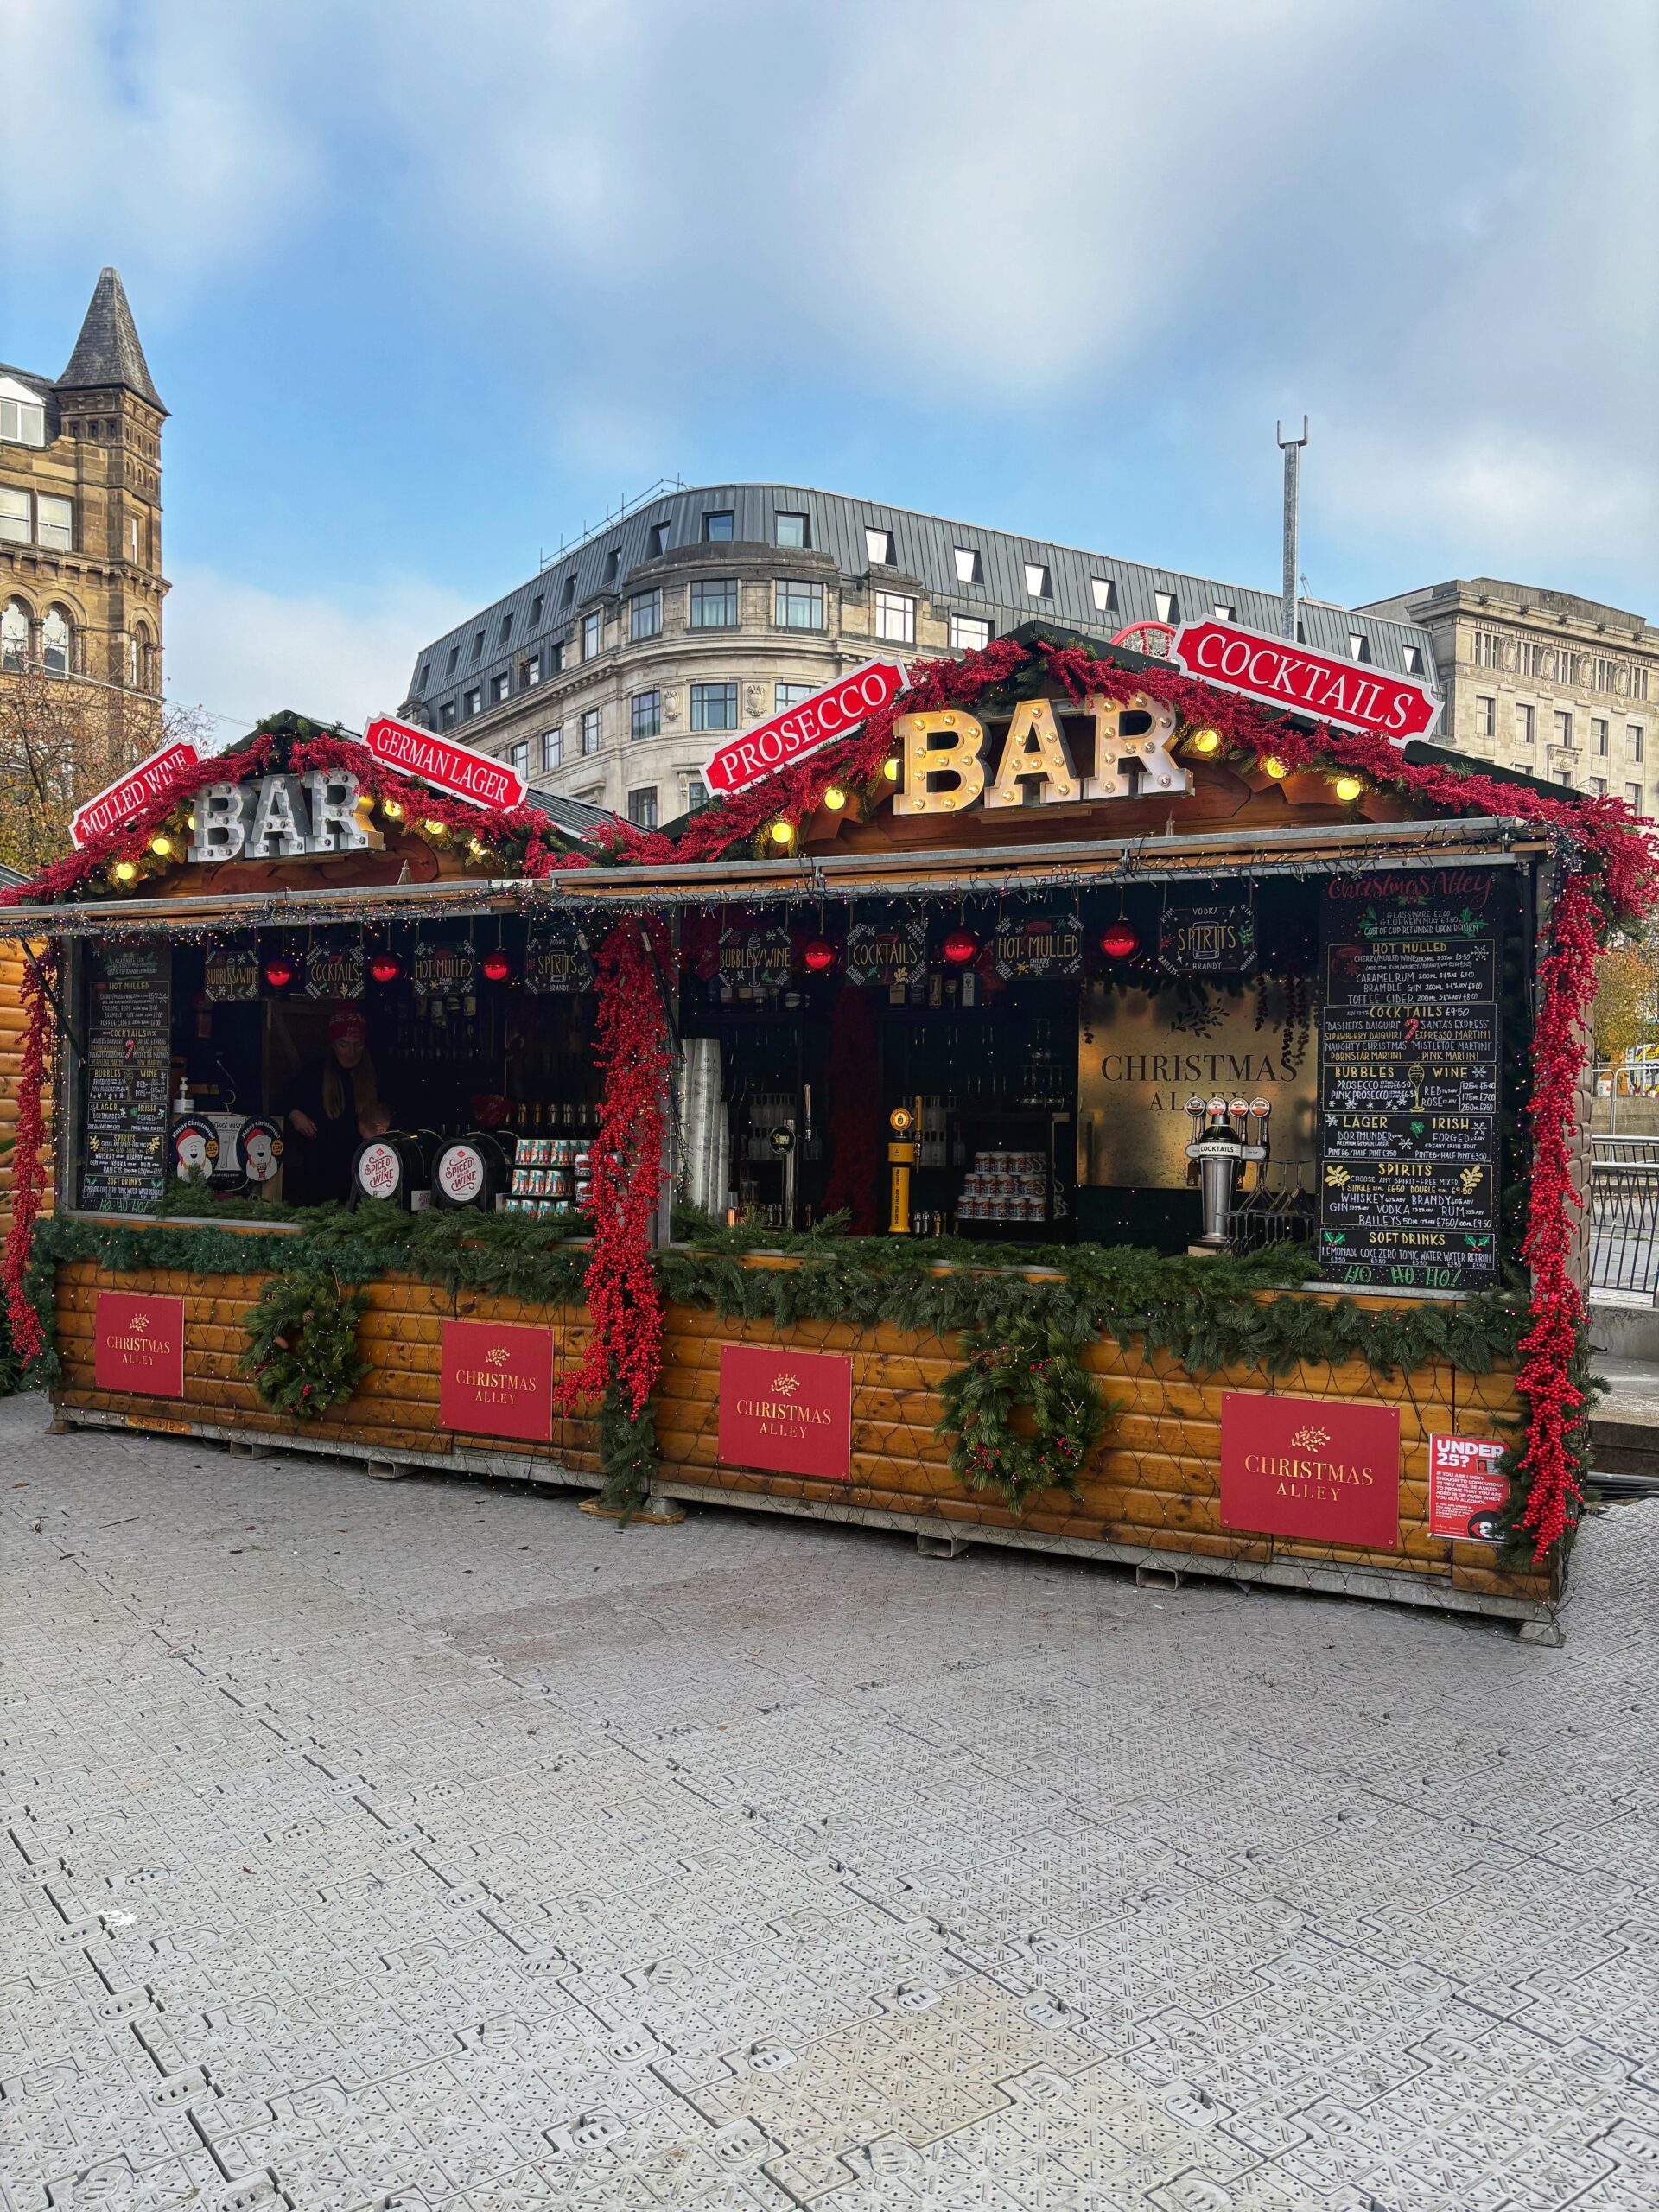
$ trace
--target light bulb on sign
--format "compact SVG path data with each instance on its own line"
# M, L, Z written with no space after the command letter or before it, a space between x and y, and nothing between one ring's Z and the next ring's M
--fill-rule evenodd
M394 821L402 821L404 817L404 809L397 801L389 798L382 801L382 810L388 819Z
M1260 766L1263 772L1272 779L1280 780L1284 779L1289 772L1284 764L1274 756L1266 756L1261 760Z
M170 856L174 849L171 838L163 833L152 837L149 849L153 854L163 858Z
M889 782L897 782L899 772L899 762L897 757L890 757L883 763L883 774Z
M1350 774L1337 778L1333 786L1336 797L1344 804L1352 804L1363 795L1364 785L1361 778Z
M832 811L838 811L844 808L847 802L847 794L841 787L832 785L825 790L823 795L822 803L826 809Z
M786 846L792 842L794 832L792 825L786 821L779 819L771 825L770 836L772 842L780 846Z
M1219 750L1222 743L1220 733L1212 728L1205 728L1198 730L1192 736L1192 742L1193 749L1201 754L1212 755Z
M137 871L136 865L129 861L123 861L117 863L113 871L116 880L125 884L132 881L137 878Z

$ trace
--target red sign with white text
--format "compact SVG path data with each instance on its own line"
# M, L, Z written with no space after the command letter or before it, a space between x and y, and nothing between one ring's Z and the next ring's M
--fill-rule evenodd
M872 662L853 671L784 713L722 744L710 758L705 773L710 789L723 793L735 792L829 742L849 734L898 696L906 679L902 664Z
M70 836L76 849L126 823L135 811L156 798L180 769L195 764L200 757L193 743L178 740L161 748L77 810L70 823Z
M1182 626L1169 647L1170 657L1192 677L1343 728L1381 735L1397 744L1429 734L1438 723L1443 702L1425 683L1388 674L1369 664L1345 662L1314 653L1287 640L1235 625L1214 620Z
M1509 1500L1509 1483L1495 1471L1506 1447L1499 1441L1431 1434L1429 1440L1430 1506L1429 1534L1435 1537L1494 1543L1497 1541L1497 1517Z
M725 1345L721 1355L718 1441L719 1458L726 1465L842 1481L851 1478L851 1360L846 1355L804 1354L781 1348Z
M524 804L528 789L522 776L512 766L429 732L383 717L371 721L362 740L367 749L392 766L438 788L482 807L505 809Z
M443 1427L456 1431L545 1442L551 1438L554 1343L550 1331L535 1326L447 1319L442 1327L440 1417Z
M184 1300L180 1296L151 1296L101 1291L96 1294L94 1382L98 1389L132 1392L176 1399L183 1396Z
M1399 1409L1378 1404L1297 1398L1253 1392L1224 1393L1221 1432L1221 1520L1225 1528L1371 1548L1393 1549L1397 1544L1401 1444Z

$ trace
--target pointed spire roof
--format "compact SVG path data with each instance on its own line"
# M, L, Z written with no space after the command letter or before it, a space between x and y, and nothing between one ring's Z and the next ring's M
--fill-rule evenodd
M134 392L166 414L153 385L119 273L108 265L100 273L70 360L56 385L59 391L120 386Z

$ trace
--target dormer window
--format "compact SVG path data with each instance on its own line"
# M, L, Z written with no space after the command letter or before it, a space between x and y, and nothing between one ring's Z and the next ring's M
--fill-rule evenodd
M867 556L872 566L894 566L894 547L893 533L886 530L870 527L866 529Z
M1363 632L1350 632L1349 639L1351 658L1357 663L1370 663L1372 658L1370 640Z
M659 521L651 524L647 543L647 558L660 557L668 549L671 525L666 521Z
M734 540L734 516L733 511L707 511L702 516L704 541L708 543L728 543Z
M46 442L44 404L39 395L13 378L0 377L0 441L41 448Z
M1159 593L1154 594L1157 620L1167 624L1178 624L1180 620L1178 598L1173 594Z
M612 548L607 555L604 571L604 583L607 586L614 584L618 578L621 556L620 548Z

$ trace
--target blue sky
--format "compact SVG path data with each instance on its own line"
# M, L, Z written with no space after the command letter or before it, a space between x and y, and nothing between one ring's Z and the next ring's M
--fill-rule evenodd
M419 644L534 570L538 556L658 476L809 483L1245 583L1277 585L1280 417L1311 416L1301 562L1314 594L1351 603L1455 574L1491 573L1589 594L1659 618L1654 513L1659 10L1630 0L289 0L278 9L200 0L3 0L7 85L0 149L0 358L56 374L102 264L120 266L164 400L168 689L238 721L285 703L353 721L399 697Z

